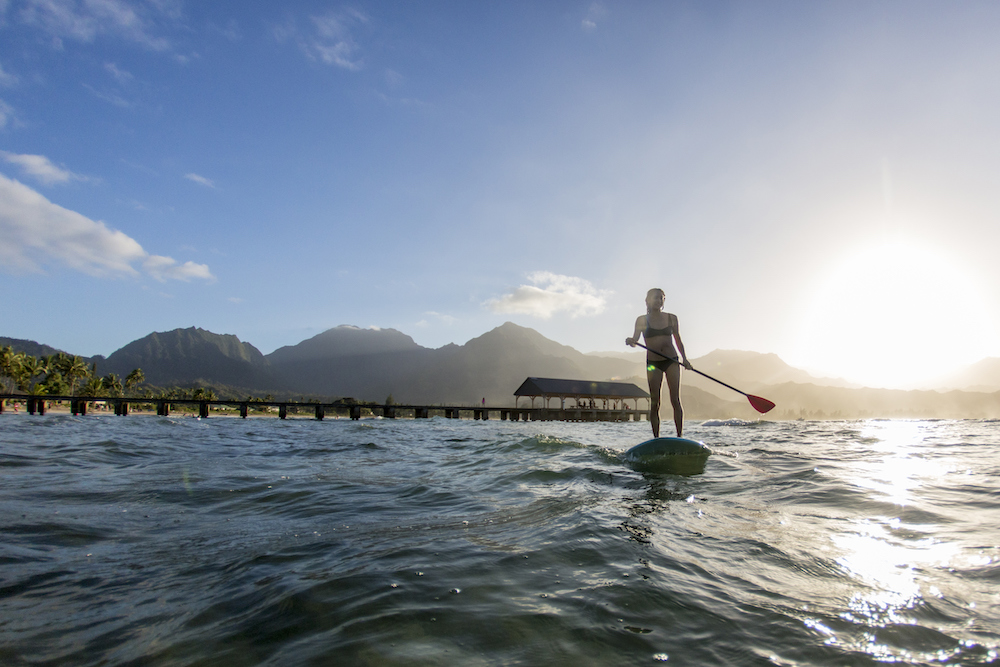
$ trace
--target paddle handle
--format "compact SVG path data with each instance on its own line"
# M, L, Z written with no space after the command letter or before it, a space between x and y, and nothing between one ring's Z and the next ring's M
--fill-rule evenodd
M701 371L700 371L692 367L689 369L717 383L745 396L749 397L749 394L738 389ZM657 351L653 350L635 340L635 345L667 359L674 359Z

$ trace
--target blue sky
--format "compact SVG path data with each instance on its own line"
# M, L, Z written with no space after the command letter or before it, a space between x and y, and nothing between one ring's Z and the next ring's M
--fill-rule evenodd
M466 342L509 319L583 351L622 350L648 287L664 287L692 358L718 348L771 352L810 370L882 386L908 386L987 356L1000 356L997 186L1000 164L1000 7L997 3L847 2L285 2L197 3L178 0L0 0L0 335L33 339L79 354L106 354L150 332L192 326L236 335L267 353L340 324L397 328L427 347Z

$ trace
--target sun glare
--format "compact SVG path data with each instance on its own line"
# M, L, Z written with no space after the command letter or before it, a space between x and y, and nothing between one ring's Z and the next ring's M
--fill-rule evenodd
M839 263L815 293L804 316L793 363L809 369L874 387L911 388L939 378L996 352L992 349L995 331L990 310L970 274L934 249L896 238L854 252Z

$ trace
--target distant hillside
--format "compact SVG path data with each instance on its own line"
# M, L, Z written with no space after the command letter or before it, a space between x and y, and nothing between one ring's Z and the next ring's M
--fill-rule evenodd
M102 363L98 363L98 372L102 374L113 372L123 377L136 368L141 368L148 384L158 386L225 385L253 390L275 390L280 385L267 360L253 345L241 342L235 335L220 335L198 328L192 328L153 333L129 344L113 353Z
M41 344L34 341L14 338L0 337L0 347L11 346L14 351L24 353L36 357L50 356L63 351L44 344Z
M947 388L970 391L991 392L1000 391L1000 358L990 357L982 360L954 374L941 378L935 385Z
M710 375L715 378L748 392L754 392L764 387L786 383L809 384L819 386L859 388L841 379L817 378L804 371L788 365L775 354L765 354L754 352L730 350L715 350L707 355L691 360L693 367ZM698 387L719 397L728 398L733 393L719 384L691 372L684 372L683 381L686 386Z
M1000 393L917 391L893 390L865 388L855 389L824 387L808 384L785 383L781 385L768 387L766 397L779 406L767 417L775 419L848 419L881 418L933 419L967 419L1000 418Z
M300 362L313 362L324 359L365 355L413 351L423 348L415 343L411 337L393 329L364 329L349 325L342 325L323 332L294 346L284 346L267 355L271 362L277 364L286 364Z
M395 390L394 399L399 400L403 384L398 378L410 375L413 367L431 350L418 345L408 336L394 329L363 329L348 325L342 325L319 334L296 345L283 347L266 356L276 377L294 392L306 395L329 397L350 397L381 402Z
M513 391L529 376L556 377L571 379L604 379L631 372L634 366L622 361L590 357L546 338L534 330L507 323L460 346L450 345L435 349L420 347L408 336L392 329L375 330L346 326L336 327L297 345L281 348L267 357L278 377L286 384L305 394L325 396L349 396L362 400L382 401L391 394L396 402L474 404L485 398L490 404L505 405L513 403Z
M624 351L604 351L585 353L589 356L612 358L630 361L637 364L643 364L645 359L646 351L638 348L637 351L626 348Z
M473 405L485 398L491 406L513 405L513 392L527 376L629 381L646 390L644 354L614 353L612 357L584 353L546 338L532 329L507 323L461 345L450 344L436 349L421 347L410 336L392 329L364 329L343 325L266 356L234 335L221 335L193 327L152 334L123 347L108 358L94 357L100 374L115 372L121 376L141 367L149 384L162 387L200 385L246 393L292 398L307 397L330 399L344 397L381 402L391 395L399 403ZM777 406L766 419L949 418L1000 418L1000 374L1000 359L986 359L950 379L955 387L983 387L988 391L901 391L852 387L842 380L814 377L785 363L777 355L719 349L691 362L699 369L735 387L774 401ZM759 418L745 397L695 373L685 371L683 397L687 419ZM59 350L31 341L0 337L0 344L37 356L51 355ZM670 420L665 387L663 418Z

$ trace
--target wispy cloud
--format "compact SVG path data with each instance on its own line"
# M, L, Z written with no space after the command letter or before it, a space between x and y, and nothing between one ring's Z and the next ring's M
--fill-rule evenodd
M606 15L606 11L602 4L598 2L593 2L588 9L587 13L581 22L581 26L584 31L589 32L596 30L598 26L598 21Z
M27 154L16 154L5 151L0 151L0 158L11 164L17 165L26 174L46 185L52 185L66 183L72 181L87 181L92 179L75 173L54 164L46 156Z
M452 325L458 321L456 317L449 315L440 313L433 311L428 311L424 313L424 315L434 319L436 321L448 326ZM416 322L416 326L423 328L430 325L430 321L426 317Z
M0 129L4 128L8 123L14 119L13 109L0 98Z
M9 73L5 71L1 63L0 66L0 87L12 87L17 85L19 81L18 77Z
M17 15L23 23L38 28L53 37L58 46L63 38L83 42L92 42L99 36L107 35L128 40L154 51L167 51L171 46L167 39L154 35L151 14L158 13L175 19L177 14L171 10L168 3L157 2L140 4L131 4L122 0L87 0L81 3L74 0L26 0Z
M188 261L181 264L172 258L158 255L152 255L143 260L142 267L151 277L161 282L171 279L187 282L193 279L207 280L215 280L207 265Z
M83 87L87 89L94 97L118 107L128 109L133 107L133 103L129 101L117 94L112 92L106 92L100 91L86 83L82 83Z
M279 42L294 41L308 58L348 70L360 70L364 63L359 53L360 48L355 37L356 30L369 22L368 17L361 12L351 9L342 9L309 18L311 26L308 30L300 30L294 20L290 20L284 24L276 27L273 32Z
M202 176L195 173L189 173L184 175L184 179L185 178L199 184L210 188L214 188L216 187L213 181L207 178Z
M243 38L243 34L238 23L235 19L230 19L225 26L210 25L210 28L216 31L230 41L235 42L239 41Z
M139 264L148 275L161 282L169 279L187 281L193 279L214 280L207 265L186 262L181 264L171 258L147 253L137 241L120 231L110 229L103 223L57 205L22 183L0 175L0 236L4 241L0 246L0 266L12 273L40 273L44 264L56 263L92 276L137 276L140 272L132 265Z
M527 275L530 285L521 285L502 297L486 301L484 305L495 312L506 314L525 314L547 319L559 312L566 312L572 317L595 315L603 312L608 298L613 292L596 288L588 281L581 278L540 271Z
M130 72L120 69L114 62L107 62L104 67L107 72L118 81L119 84L128 84L134 77Z

